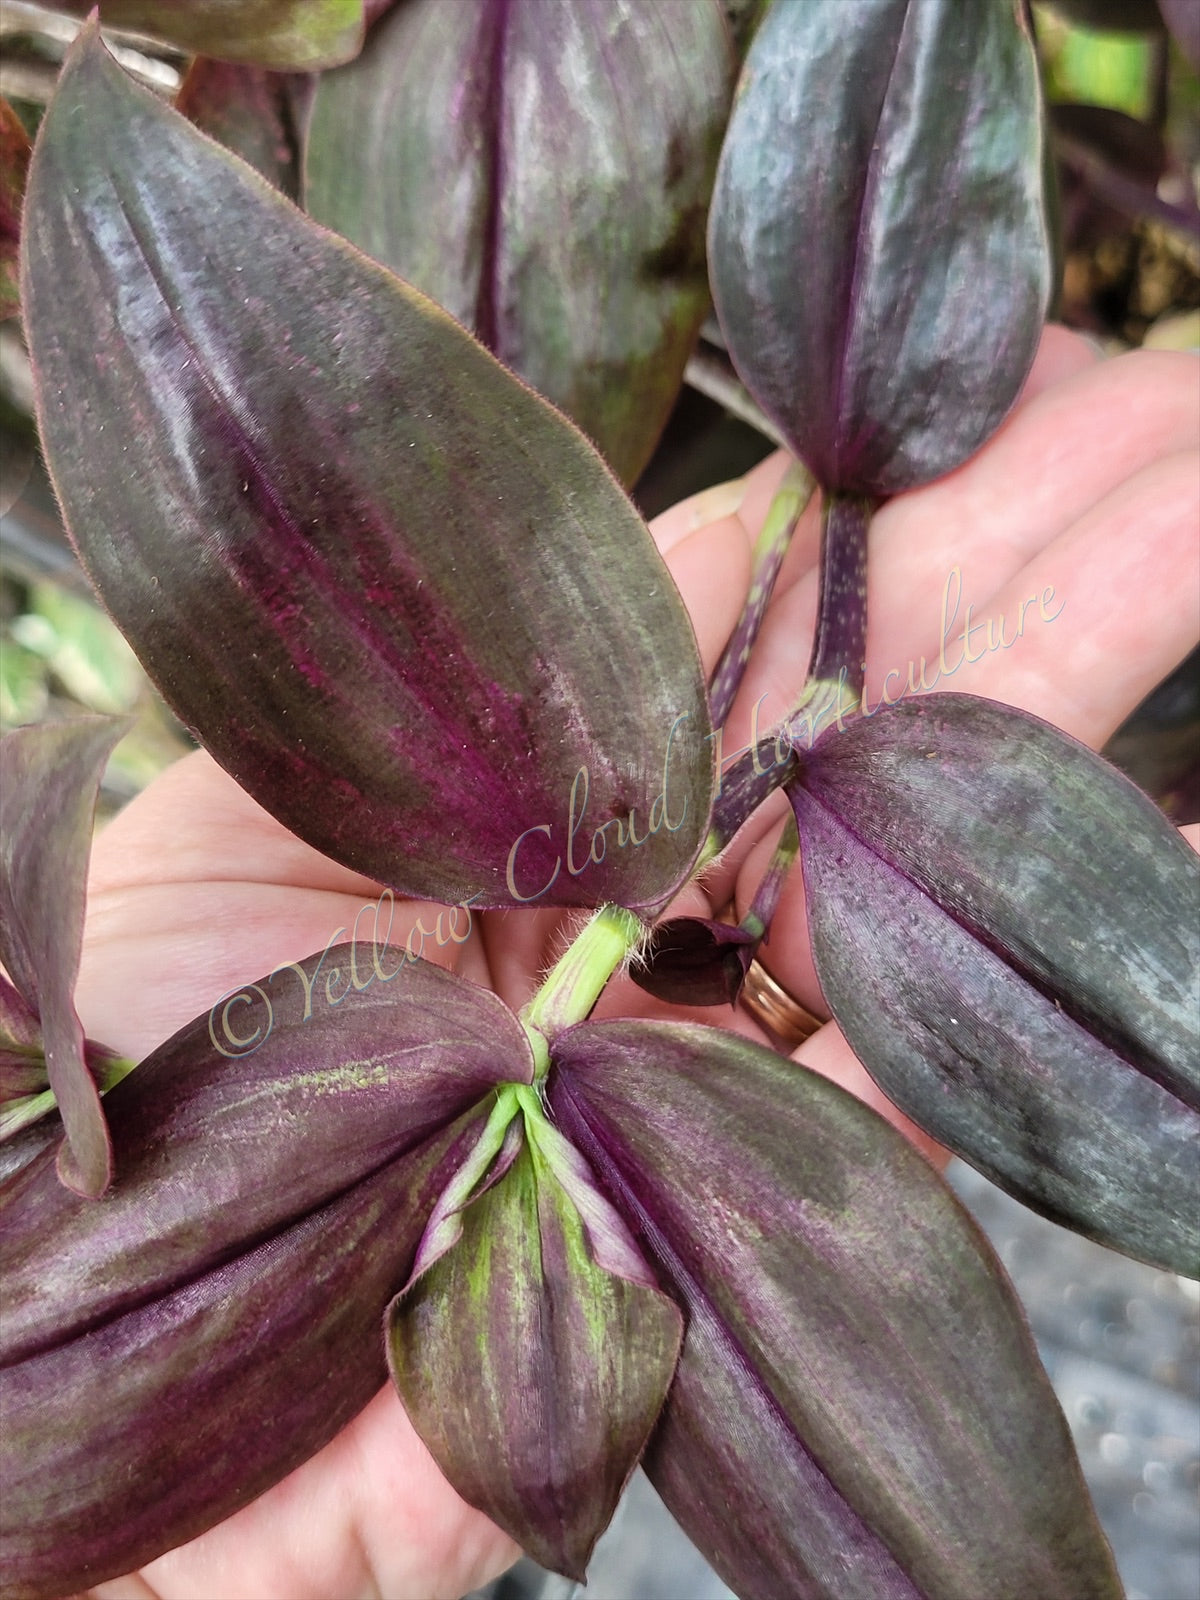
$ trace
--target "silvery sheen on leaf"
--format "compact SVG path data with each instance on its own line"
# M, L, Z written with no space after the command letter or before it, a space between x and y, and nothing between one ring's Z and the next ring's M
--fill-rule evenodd
M741 78L718 172L709 225L710 274L719 319L737 370L757 401L826 490L880 499L949 472L983 444L1015 401L1036 350L1050 290L1049 245L1044 217L1038 69L1034 48L1013 0L774 0L754 40Z
M891 1100L927 1131L1036 1210L1106 1245L1178 1272L1200 1276L1195 1160L1200 1128L1200 1069L1196 1054L1200 944L1195 915L1200 862L1150 800L1099 756L1037 718L974 696L938 694L895 704L823 734L787 786L800 830L813 958L826 1000L852 1047Z
M706 831L713 768L705 690L688 615L645 526L578 430L513 377L433 304L312 222L117 68L89 25L66 65L36 146L25 213L23 298L45 454L77 548L98 593L171 705L233 776L284 824L330 857L406 893L453 903L658 906L686 879Z

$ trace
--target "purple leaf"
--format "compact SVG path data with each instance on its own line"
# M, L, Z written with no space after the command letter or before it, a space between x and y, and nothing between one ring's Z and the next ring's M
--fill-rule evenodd
M67 1138L61 1176L74 1188L95 1198L105 1190L111 1177L111 1152L99 1095L84 1060L84 1035L72 1002L82 940L88 864L96 799L105 764L129 724L122 720L83 718L74 721L16 729L0 741L4 796L3 829L0 835L0 959L27 1009L38 1017L49 1084L57 1099Z
M305 75L271 72L258 67L224 62L201 56L193 60L176 98L176 109L202 131L245 160L282 193L294 201L299 195L299 160L298 105L311 93L312 79Z
M168 700L222 764L280 821L335 860L406 892L451 903L658 906L687 876L705 832L711 788L708 718L699 660L687 614L644 525L584 439L424 298L314 224L125 76L86 29L41 128L26 211L25 303L46 456L83 561L100 595Z
M47 1311L52 1307L56 1343L178 1284L181 1270L193 1276L329 1200L446 1126L502 1081L531 1081L534 1067L527 1040L512 1013L491 993L395 949L340 946L246 986L176 1034L105 1098L114 1146L124 1165L99 1213L58 1197L46 1181L31 1181L7 1198L0 1256L8 1296L0 1343L0 1361L32 1354L46 1339ZM235 1041L248 1039L257 1046L238 1055Z
M862 1063L907 1115L1029 1205L1105 1244L1185 1273L1200 1267L1195 1204L1195 1148L1200 1129L1200 1076L1194 1047L1200 950L1195 913L1200 863L1158 811L1130 782L1085 747L1031 716L966 695L935 695L898 703L822 736L789 788L800 831L814 959L827 1002Z
M150 36L180 50L279 70L314 70L350 60L360 51L364 35L363 0L235 0L171 0L98 0L101 25ZM97 9L96 0L56 0L55 8L84 18Z
M732 55L720 5L709 0L576 0L571 6L526 0L408 0L377 27L356 63L320 79L307 147L305 203L309 211L444 305L495 353L576 421L627 484L644 468L681 386L684 366L709 303L704 251L705 217L731 91Z
M457 1492L508 1531L540 1564L582 1581L595 1540L607 1525L661 1408L678 1357L683 1318L637 1258L634 1277L616 1276L598 1263L589 1231L609 1204L592 1192L582 1216L537 1140L547 1132L544 1122L526 1141L509 1170L462 1213L463 1235L390 1309L389 1363L406 1411ZM592 1183L577 1152L569 1151L572 1187ZM613 1218L625 1252L634 1251L623 1224ZM561 1135L554 1146L554 1165L563 1159Z
M107 1098L119 1173L102 1206L83 1205L56 1185L48 1152L10 1182L0 1197L6 1308L0 1336L0 1401L4 1409L0 1558L18 1594L54 1595L126 1572L220 1521L320 1448L367 1400L384 1378L380 1317L408 1273L427 1216L486 1121L488 1097L500 1081L532 1075L529 1047L515 1019L492 995L392 948L360 953L357 967L347 947L286 967L182 1030L112 1091ZM237 1058L213 1047L257 1032L258 1048Z
M1043 1600L1117 1600L1120 1586L1089 1503L1066 1427L1011 1289L986 1242L941 1180L888 1124L840 1088L764 1049L713 1029L663 1023L582 1024L559 1038L549 1100L563 1133L581 1150L688 1316L680 1368L643 1464L673 1513L742 1600L964 1600L964 1596L1033 1596Z
M761 938L728 923L693 917L680 918L661 923L652 932L647 946L630 968L630 977L645 991L669 1003L684 1005L732 1005L737 999Z
M1015 0L839 0L774 0L750 48L722 154L710 219L710 271L718 313L735 366L763 409L825 488L864 497L885 497L944 474L979 448L1016 399L1036 349L1050 289L1049 247L1044 219L1037 61Z
M283 1229L161 1295L0 1370L5 1427L0 1447L6 1493L0 1503L0 1553L10 1600L47 1600L129 1572L228 1517L316 1452L356 1415L386 1379L380 1324L383 1309L407 1272L422 1220L473 1135L472 1119L467 1117Z

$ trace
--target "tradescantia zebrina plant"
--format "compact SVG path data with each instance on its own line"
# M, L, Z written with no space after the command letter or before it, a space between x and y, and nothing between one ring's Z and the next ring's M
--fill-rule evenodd
M1055 1401L1001 1267L944 1184L887 1123L836 1087L762 1047L695 1024L588 1021L594 1000L658 914L768 787L737 773L716 798L710 706L687 618L642 524L583 436L428 300L300 213L261 178L124 77L90 25L70 57L39 136L24 213L22 303L46 455L81 561L164 694L218 760L273 814L339 863L453 907L581 907L594 914L518 1017L493 996L390 945L386 928L265 975L190 1023L104 1096L115 1173L103 1199L83 1201L59 1182L52 1137L0 1192L3 1557L9 1594L45 1600L131 1569L227 1516L317 1449L365 1402L387 1369L450 1483L548 1565L577 1576L639 1459L683 1525L741 1597L1095 1600L1121 1592ZM797 817L756 908L765 926L783 869L801 839L823 980L869 1063L881 1032L900 1041L898 1077L979 1068L942 1135L1010 1155L1030 1069L1005 1101L997 1067L1043 1063L1045 1106L1075 1105L1081 1073L1105 1073L1114 1112L1021 1157L1055 1173L1044 1203L1153 1260L1187 1257L1177 1140L1200 1126L1178 1030L1188 959L1172 909L1191 879L1172 832L1094 760L1032 721L965 698L955 712L935 700L844 719L779 764ZM854 685L864 616L855 541L829 540L815 682ZM1058 956L1052 856L1002 894L1011 836L993 819L1033 805L1066 856L1076 930L1097 899L1095 948ZM848 980L879 902L931 952L925 982L869 996ZM957 431L941 471L981 441L1019 385L1034 337L1024 328L1006 399ZM1113 903L1080 844L1100 835L1127 866L1135 903ZM769 11L755 49L796 51L816 4ZM997 4L981 43L1023 58L1017 21ZM1126 1111L1135 1126L1089 1191L1084 1171ZM751 607L712 694L720 707L755 626ZM75 797L96 775L46 760L57 787ZM912 147L920 129L897 114L886 138ZM1131 993L1144 971L1157 975L1151 1006ZM936 767L951 791L925 808ZM1024 171L1037 143L1000 163ZM798 684L798 727L814 699Z

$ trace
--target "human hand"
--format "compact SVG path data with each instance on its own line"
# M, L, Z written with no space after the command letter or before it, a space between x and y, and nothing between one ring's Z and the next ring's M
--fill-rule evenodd
M1198 629L1196 366L1188 357L1137 355L1102 364L1082 340L1051 329L1018 409L986 450L948 479L885 506L873 524L868 699L876 705L888 670L938 659L943 589L955 567L962 575L960 622L973 605L975 653L1001 614L1011 639L1022 600L1053 588L1053 600L1027 610L1026 629L1011 647L956 666L937 687L986 694L1028 708L1096 746L1193 645ZM88 1034L138 1058L230 989L323 947L377 896L375 885L328 862L285 832L204 756L192 756L167 773L112 825L96 846L78 1005ZM378 1594L394 1600L457 1596L514 1558L514 1547L445 1485L390 1392L382 1394L319 1455L226 1523L132 1576L92 1591L111 1600L226 1596L337 1597ZM714 665L748 588L750 548L784 464L774 457L737 486L725 485L666 513L654 530L692 612L707 667ZM816 600L817 515L812 507L799 527L754 658L727 729L726 750L747 743L756 701L762 730L793 701L807 665ZM574 922L550 910L485 914L463 946L426 940L425 955L521 1005ZM779 810L756 818L672 911L713 916L732 899L744 910L773 845ZM824 1015L809 956L799 873L793 875L763 956L772 973L811 1010ZM900 1123L829 1024L798 1050L797 1059L842 1081ZM675 1015L621 979L602 998L600 1014ZM421 919L432 928L437 907L401 905L393 936L402 942ZM695 1016L756 1035L746 1016L708 1010ZM1149 581L1155 584L1150 606L1128 603Z

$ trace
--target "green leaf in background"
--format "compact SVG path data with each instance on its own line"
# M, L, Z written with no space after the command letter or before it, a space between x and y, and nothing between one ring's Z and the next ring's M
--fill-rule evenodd
M682 372L708 304L703 230L733 73L728 33L715 0L408 0L376 26L360 59L319 82L308 136L304 195L308 210L438 301L500 357L577 422L627 484L648 460L682 383Z
M26 215L24 293L44 449L69 526L95 588L170 704L236 779L283 823L329 856L404 891L453 903L657 906L686 878L705 834L713 765L704 682L688 615L644 525L586 440L429 301L304 217L248 169L127 78L87 28L66 65L35 150Z
M183 51L279 70L314 70L351 60L361 49L364 32L364 0L98 0L101 26L144 34ZM56 0L56 8L84 18L96 8L95 0Z
M1048 94L1053 99L1112 108L1143 119L1150 109L1152 41L1140 34L1162 31L1162 19L1155 0L1106 0L1067 5L1058 2L1053 7L1038 6L1038 35Z

